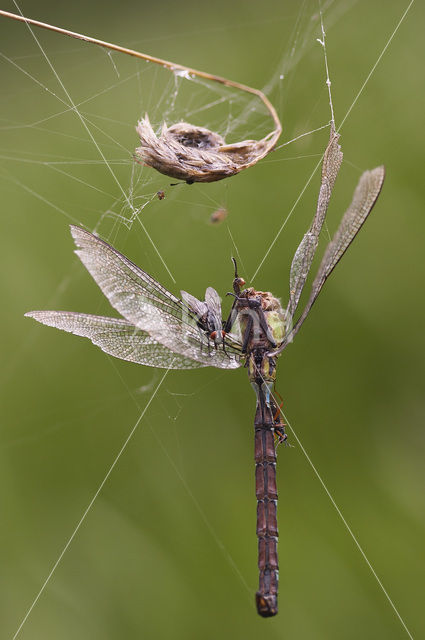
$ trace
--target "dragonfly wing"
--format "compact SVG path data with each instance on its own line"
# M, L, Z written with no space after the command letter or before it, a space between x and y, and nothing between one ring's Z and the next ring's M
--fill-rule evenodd
M224 350L222 347L217 348L211 342L205 331L198 326L192 327L179 321L171 316L166 324L160 316L155 317L159 313L157 309L152 308L151 323L145 325L147 331L158 341L172 351L179 353L194 360L201 362L208 366L213 366L219 368L230 369L240 367L242 355L238 347Z
M330 134L330 140L323 157L321 180L316 212L310 228L303 238L294 255L290 272L290 299L288 311L292 317L297 308L302 291L310 270L317 247L320 233L324 222L333 188L342 162L343 155L339 143L339 137L332 124Z
M111 304L115 308L128 320L136 324L143 329L143 318L149 311L149 306L153 304L158 308L175 315L181 314L181 303L175 296L148 274L107 243L100 238L78 226L71 225L71 232L77 248L76 253Z
M333 238L328 245L312 286L310 297L303 312L294 327L280 347L274 352L275 356L283 350L299 330L320 292L327 279L354 239L370 213L381 191L385 175L385 169L382 165L372 170L363 173L355 190L352 202L345 213Z
M139 329L125 320L72 312L52 311L32 311L25 314L43 324L57 328L89 339L106 353L120 359L144 365L162 368L179 369L192 369L206 366L206 364L184 357L171 351L158 342L148 333Z
M77 249L77 254L111 304L127 321L143 331L147 332L156 340L173 352L206 365L221 368L235 368L239 366L238 354L226 354L221 348L211 352L208 337L199 328L193 315L180 300L154 279L107 243L84 229L72 225L71 230Z
M353 199L348 209L345 213L332 241L328 246L321 264L313 286L313 293L318 294L325 281L341 258L357 234L367 218L373 207L381 191L385 175L385 169L383 165L372 170L364 172L361 177L354 193Z

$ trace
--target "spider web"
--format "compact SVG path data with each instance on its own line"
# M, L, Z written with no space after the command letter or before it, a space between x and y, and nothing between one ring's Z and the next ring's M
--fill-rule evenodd
M139 143L135 129L137 122L147 114L158 135L164 122L169 125L185 121L217 131L229 143L249 137L262 138L270 129L266 109L258 100L248 102L246 94L180 71L171 72L156 65L95 48L89 64L86 45L78 47L72 42L72 54L53 53L54 66L47 57L43 68L43 55L9 57L3 53L2 58L7 69L22 79L18 93L24 102L30 100L34 106L19 122L14 103L10 114L5 100L1 126L3 167L10 169L11 179L22 172L22 165L30 164L33 171L31 184L23 186L33 190L38 177L37 167L42 172L56 172L54 183L62 177L67 180L67 193L71 188L79 207L71 203L65 208L66 198L60 198L60 206L52 193L37 194L71 221L80 221L107 237L120 225L131 228L146 206L156 204L158 188L165 189L168 196L171 179L161 175L134 159L134 152ZM36 33L44 48L47 35ZM82 65L88 81L80 81ZM81 158L81 148L86 150Z
M65 236L68 222L81 224L120 246L141 249L145 261L137 261L162 281L168 279L186 288L180 277L189 267L189 261L176 271L172 257L173 243L160 232L161 226L171 224L168 236L180 225L193 225L195 235L216 232L207 226L210 212L232 200L233 178L208 187L169 186L174 181L136 162L133 157L138 141L134 126L147 112L155 131L164 124L186 121L215 130L229 142L262 137L271 130L271 122L264 107L259 101L232 89L180 73L173 73L154 65L92 47L72 41L66 43L57 35L35 32L45 53L41 53L29 34L14 47L12 35L0 49L8 89L2 99L0 171L5 189L16 193L16 203L23 202L22 227L25 231L25 216L32 216L30 201L41 203L46 217L37 221L39 228L37 239L40 253L61 253L50 243L50 232L57 238L59 227ZM268 163L289 161L295 164L306 155L312 156L315 164L319 159L330 118L323 66L323 48L316 40L323 37L317 3L305 2L292 17L290 38L275 49L275 61L261 75L265 92L277 108L284 122L284 134L274 155L240 179L255 180L255 171L265 171ZM295 117L290 102L300 104L303 86L300 76L304 63L314 57L320 71L314 91L318 100ZM245 262L254 268L263 256L263 249L249 262L249 242L242 248L237 229L239 222L229 221L227 230L220 235L225 259L239 249ZM340 3L330 1L322 5L327 30L343 19L355 3L348 1ZM62 307L65 290L77 280L75 268L70 266L68 271L57 279L48 307ZM181 406L158 394L156 416L167 413L180 421ZM8 377L19 370L32 345L25 344L13 353L13 361L5 370ZM157 222L166 206L175 207L177 222ZM152 391L160 381L150 373L144 377ZM241 561L231 559L232 568L239 574ZM297 147L298 141L313 140L309 147ZM165 202L157 198L160 190L165 190ZM17 34L18 26L2 25ZM81 311L76 292L71 298ZM221 545L217 532L212 529L216 544ZM136 389L134 382L125 382L131 388ZM187 486L193 492L194 480ZM180 213L189 210L187 219ZM215 272L207 268L207 277ZM215 283L205 279L205 285Z
M0 158L4 177L25 189L72 222L78 221L108 238L114 237L121 224L130 230L136 221L141 225L147 207L157 207L157 191L165 189L167 197L173 196L169 179L135 161L134 153L139 141L134 127L146 113L158 134L164 122L169 125L184 121L216 131L229 143L247 139L260 139L272 130L271 119L261 101L239 91L179 70L173 73L157 65L92 46L87 57L87 45L64 41L63 36L32 30L44 53L38 47L29 34L25 43L30 53L2 52L3 70L20 85L4 97L1 123L2 141ZM266 87L267 94L276 99L281 111L288 99L287 78L305 54L316 45L314 35L320 33L319 15L310 13L306 2L295 23L293 40ZM329 10L329 23L335 21L342 10L331 1L322 7ZM326 128L330 115L323 110L310 130ZM39 191L37 185L46 182L45 175L51 174L50 189ZM217 203L205 204L209 196L205 195L203 206L213 211ZM9 25L13 29L23 31L22 25ZM300 136L309 135L310 131L304 128ZM16 109L17 100L21 109Z

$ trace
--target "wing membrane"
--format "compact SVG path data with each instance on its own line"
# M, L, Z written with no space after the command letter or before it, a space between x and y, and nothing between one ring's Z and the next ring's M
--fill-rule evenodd
M370 213L378 197L382 187L386 171L382 165L372 170L363 173L355 190L352 202L345 213L337 230L332 240L328 245L312 286L310 297L303 312L288 336L279 348L274 352L275 356L282 351L297 333L318 296L325 282L354 239Z
M310 270L317 247L320 233L324 222L333 188L342 162L343 155L339 143L339 137L332 124L330 134L330 140L323 156L321 180L316 212L309 230L304 236L294 255L290 272L290 299L287 311L293 316L297 308L302 291Z
M183 303L154 279L107 243L84 229L72 225L71 230L77 249L76 253L112 305L127 321L143 331L147 332L156 340L173 352L209 366L221 368L235 368L240 366L238 349L230 349L225 352L222 348L212 349L207 335L198 328L196 319Z
M205 295L205 302L208 308L210 316L210 321L212 322L215 331L222 331L222 316L221 303L219 295L217 291L212 287L207 287Z
M165 312L177 315L181 314L181 306L177 297L176 297L148 274L107 243L100 238L80 227L71 225L71 232L77 248L76 253L111 304L125 317L132 322L135 315L141 322L143 318L143 307L139 303L155 304L157 308L162 308Z
M205 302L200 301L195 297L189 293L183 290L180 291L182 299L186 304L189 310L193 312L199 320L206 318L208 313L208 308Z
M94 345L98 346L106 353L120 359L148 366L175 369L191 369L203 367L208 365L174 353L155 340L150 334L139 329L125 320L72 312L52 311L32 311L25 314L43 324L57 328L90 339Z

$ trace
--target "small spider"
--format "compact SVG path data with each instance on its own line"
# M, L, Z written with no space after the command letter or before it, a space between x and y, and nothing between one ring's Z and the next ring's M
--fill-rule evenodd
M218 224L222 222L227 218L228 212L226 208L224 207L220 207L211 214L210 219L210 223L213 224Z

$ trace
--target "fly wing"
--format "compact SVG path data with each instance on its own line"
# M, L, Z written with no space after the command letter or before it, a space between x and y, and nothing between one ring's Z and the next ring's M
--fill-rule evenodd
M333 188L342 162L343 155L339 143L339 137L332 124L330 134L330 140L323 157L321 181L316 212L309 230L304 236L294 255L290 272L290 299L287 312L293 316L297 308L302 291L310 270L317 247L320 233L324 222Z
M207 287L205 295L205 302L208 309L210 320L213 323L215 331L221 332L222 328L222 319L221 302L220 297L217 291L211 287Z
M79 227L71 225L71 232L77 247L77 254L111 304L129 323L146 332L171 351L206 365L221 368L235 368L240 366L238 354L226 354L221 348L211 352L208 337L199 330L195 318L180 300L154 279L102 239Z
M148 333L139 329L125 320L72 312L52 311L32 311L25 314L43 324L57 328L89 339L106 353L120 359L148 366L175 369L192 369L207 366L204 364L174 353L159 343Z
M280 353L297 333L318 296L325 282L354 239L370 213L381 191L385 175L385 169L382 165L372 170L363 173L355 190L352 202L345 213L337 230L332 240L328 245L312 286L310 297L303 312L294 327L280 347L274 352L275 356Z
M206 318L208 312L208 308L205 302L202 302L192 295L187 292L182 290L180 293L183 301L185 302L189 310L192 311L199 320L202 320Z

